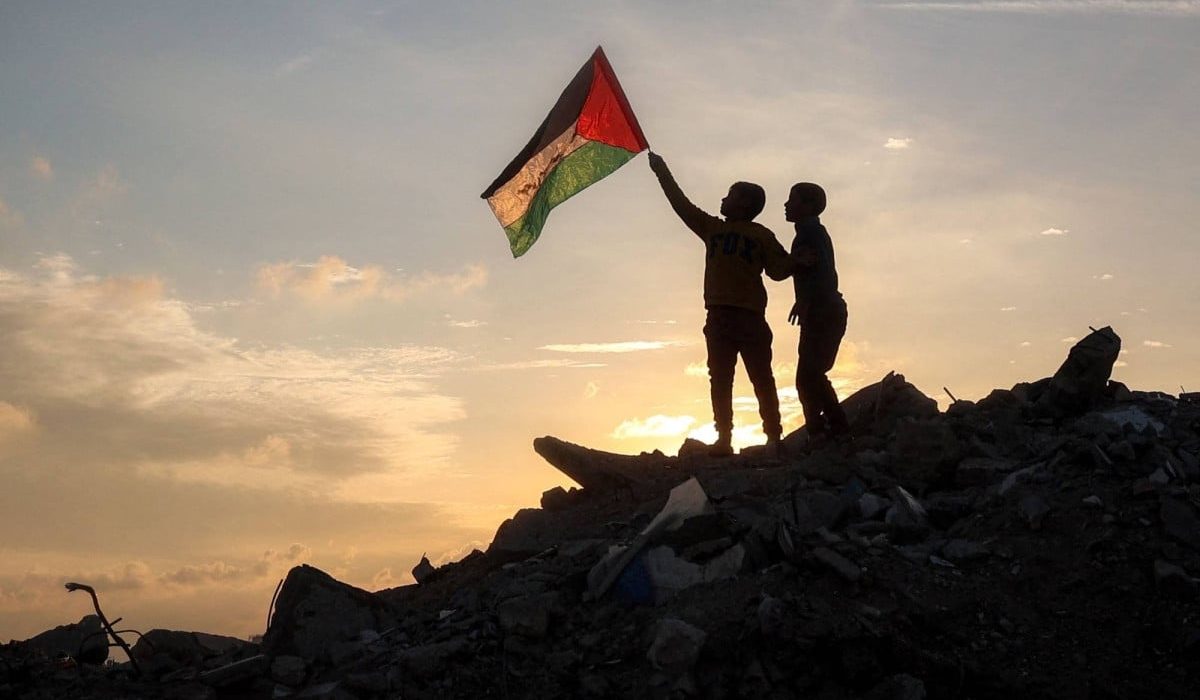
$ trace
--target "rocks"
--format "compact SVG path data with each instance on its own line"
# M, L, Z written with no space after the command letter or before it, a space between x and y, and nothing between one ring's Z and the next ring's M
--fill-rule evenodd
M1038 398L1037 407L1043 412L1054 416L1077 415L1096 405L1105 393L1112 369L1121 349L1121 340L1111 327L1105 327L1086 336L1072 347L1066 360L1052 378L1045 392Z
M270 626L264 638L264 647L270 655L284 654L299 656L306 659L327 659L332 648L337 643L356 638L364 630L382 631L395 626L398 619L397 611L373 594L337 581L324 572L307 565L300 565L290 571L279 594Z
M541 594L516 597L502 602L497 608L497 614L501 628L510 633L538 640L545 635L549 626L551 609L557 606L557 593Z
M953 539L942 546L942 557L956 564L982 560L990 556L991 552L990 548L982 543L961 539Z
M271 664L270 671L271 679L286 686L295 687L301 685L305 678L307 670L307 663L302 657L287 655L279 655L274 658Z
M654 668L671 676L680 676L690 671L695 664L707 637L704 631L679 619L671 618L664 618L657 624L654 639L645 656Z
M1048 501L1041 495L1036 493L1028 495L1021 499L1018 506L1018 512L1030 529L1036 531L1041 529L1044 518L1051 511L1051 507Z
M560 511L570 507L573 496L560 486L556 486L542 493L540 503L541 509L549 511Z
M901 486L895 486L891 491L893 504L888 510L885 516L885 521L894 540L899 543L922 540L928 533L928 521L926 511L916 499Z
M989 458L968 458L960 462L955 472L955 483L961 487L966 487L991 484L1015 469L1015 463L1009 460Z
M414 579L419 585L429 580L437 572L425 554L423 554L421 559L417 565L413 568L411 572Z
M51 658L61 655L72 657L83 663L100 664L108 657L108 639L98 616L94 615L86 615L77 623L59 626L41 633L20 643L23 649L39 653Z
M856 564L840 554L826 547L817 547L812 552L814 558L819 562L847 581L853 583L858 582L862 577L862 569Z
M1200 550L1200 520L1197 516L1194 508L1186 502L1175 498L1165 497L1160 500L1159 517L1162 523L1164 533L1170 537L1196 550Z
M138 660L144 672L157 675L181 668L209 668L228 664L257 653L259 646L236 638L197 632L153 629L140 636L131 650L133 658Z
M943 419L904 419L897 423L891 444L892 470L901 483L908 486L943 482L951 479L963 452L963 447L948 424Z
M1199 510L1200 405L1110 385L1073 421L1034 407L1054 390L1050 379L1019 385L939 414L917 389L893 374L869 392L846 400L854 416L853 440L805 445L801 452L773 462L735 457L615 455L550 440L549 454L590 482L585 489L553 488L542 494L542 507L521 511L499 528L491 548L433 569L424 556L418 583L370 594L334 581L315 570L290 575L269 635L270 661L226 662L255 648L198 650L192 633L173 633L154 656L155 671L132 681L128 667L84 668L12 645L0 648L0 697L202 697L439 698L514 697L804 697L915 700L933 697L1147 697L1190 697L1200 676L1200 630L1196 630Z

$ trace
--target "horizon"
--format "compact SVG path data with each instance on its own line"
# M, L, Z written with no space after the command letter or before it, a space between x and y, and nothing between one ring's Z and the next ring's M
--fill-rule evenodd
M517 261L480 192L525 143L581 63L602 44L647 137L694 203L713 214L731 181L759 182L768 194L760 221L787 247L793 235L781 208L792 182L822 183L850 323L832 378L840 399L896 370L945 408L951 397L977 400L993 389L1050 376L1089 327L1112 326L1124 343L1113 377L1136 390L1200 390L1200 278L1196 274L1200 139L1189 116L1200 112L1200 2L981 1L977 2L833 2L793 9L776 3L577 6L472 3L426 9L385 2L216 8L115 3L102 7L0 6L0 358L0 523L0 639L22 639L90 613L90 601L62 591L67 579L95 585L106 612L135 628L199 629L242 637L261 632L272 590L288 568L303 561L368 590L406 584L423 552L439 564L486 546L500 523L552 487L572 484L531 450L542 434L612 452L675 451L686 437L713 440L703 345L703 248L670 211L642 155L554 210L537 244ZM792 283L767 282L776 376L787 433L802 425L794 385L796 328L786 323ZM762 442L754 394L740 366L735 386L735 446Z

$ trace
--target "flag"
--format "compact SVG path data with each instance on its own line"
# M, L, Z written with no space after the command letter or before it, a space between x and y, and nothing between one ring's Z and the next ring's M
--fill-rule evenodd
M529 142L480 197L486 199L507 235L514 258L523 255L538 239L551 209L614 171L649 146L602 48L598 47L568 85Z

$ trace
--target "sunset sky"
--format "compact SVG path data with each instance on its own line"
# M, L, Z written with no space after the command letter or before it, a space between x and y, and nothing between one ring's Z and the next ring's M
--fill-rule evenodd
M675 451L686 436L712 437L701 332L703 247L673 216L642 156L552 212L541 241L517 261L480 193L523 145L593 48L602 43L650 142L695 202L713 213L731 181L758 181L769 195L761 221L790 244L781 205L793 181L821 182L851 322L833 378L842 396L896 369L945 406L944 386L961 399L1051 374L1089 326L1113 325L1125 343L1114 377L1139 390L1200 390L1200 199L1200 1L1030 0L963 2L378 2L339 3L0 3L0 642L80 619L90 602L60 587L71 578L96 585L107 613L134 628L196 629L245 636L262 631L273 587L290 566L305 561L369 590L405 583L423 551L440 563L487 545L501 520L566 480L531 451L532 439L546 434L614 452ZM778 383L789 431L798 425L790 283L768 283ZM737 444L761 440L754 398L739 367Z

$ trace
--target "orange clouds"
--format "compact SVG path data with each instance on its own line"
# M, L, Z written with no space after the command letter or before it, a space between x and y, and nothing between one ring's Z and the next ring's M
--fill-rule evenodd
M488 275L486 267L477 264L467 265L460 273L444 274L424 272L412 277L394 278L377 265L354 267L338 256L329 255L320 257L316 263L283 262L261 265L256 274L259 289L273 297L294 296L312 303L354 303L370 299L400 302L417 295L436 292L458 295L487 284Z

